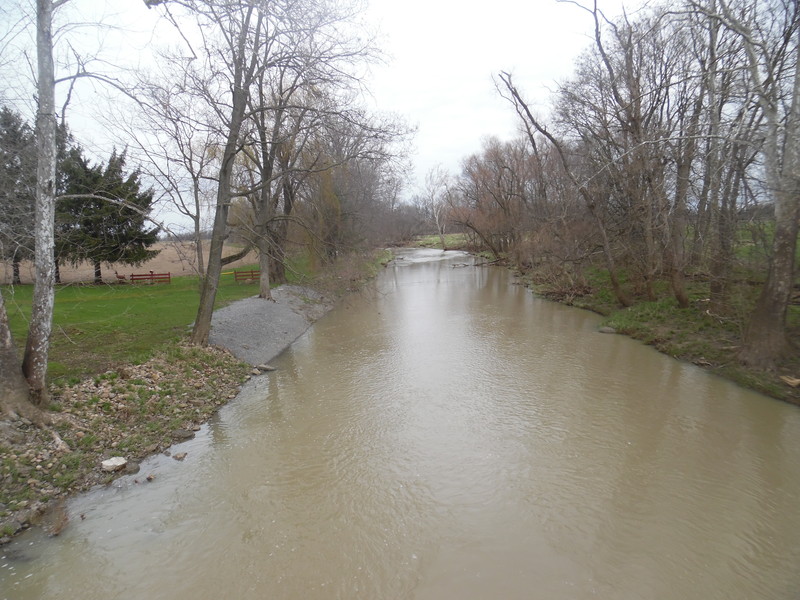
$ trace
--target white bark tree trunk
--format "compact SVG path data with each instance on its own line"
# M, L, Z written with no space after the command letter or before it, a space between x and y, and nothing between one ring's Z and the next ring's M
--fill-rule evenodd
M54 226L56 182L56 140L55 83L53 54L52 19L54 6L52 0L37 0L37 32L38 104L36 134L37 156L38 160L34 231L35 241L35 278L32 311L22 368L30 389L30 397L33 405L42 406L47 398L46 374L54 305L55 264L54 259Z

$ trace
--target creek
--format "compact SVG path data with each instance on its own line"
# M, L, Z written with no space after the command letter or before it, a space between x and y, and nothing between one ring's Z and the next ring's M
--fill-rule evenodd
M800 410L754 393L621 336L599 334L597 315L538 299L503 269L476 265L466 253L406 249L382 272L374 286L345 300L272 363L278 370L255 378L193 439L171 450L188 454L182 463L162 454L143 463L141 472L74 499L69 505L71 523L57 539L32 530L0 550L0 598L17 599L401 599L773 599L796 599L800 586Z

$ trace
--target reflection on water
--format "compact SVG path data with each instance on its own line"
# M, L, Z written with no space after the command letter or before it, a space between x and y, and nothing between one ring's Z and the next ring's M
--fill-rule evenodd
M460 253L408 251L382 274L374 289L351 298L318 323L276 362L280 370L252 381L237 401L182 449L190 453L182 464L163 457L143 467L157 476L150 485L123 478L115 487L75 500L70 512L84 515L53 541L32 534L0 552L0 598L287 598L411 598L420 599L535 598L696 599L794 598L800 587L800 410L747 392L623 337L597 334L595 315L538 300L500 269L466 266L472 259Z

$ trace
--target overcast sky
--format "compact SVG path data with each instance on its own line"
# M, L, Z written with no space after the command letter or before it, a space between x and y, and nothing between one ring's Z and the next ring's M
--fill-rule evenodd
M570 76L576 57L592 43L592 21L590 15L572 4L548 0L492 0L478 3L473 0L371 0L366 17L380 32L380 44L388 57L388 64L373 67L369 86L373 110L395 113L417 129L411 160L415 168L405 195L413 194L414 186L422 184L426 171L439 164L452 173L458 173L462 159L481 150L482 140L490 135L507 140L516 134L518 124L512 106L498 95L491 78L502 70L513 72L516 83L539 114L547 114L550 93L556 82ZM136 0L77 0L68 6L79 10L87 23L96 22L97 15L105 13L104 21L119 24L119 29L86 28L89 46L96 46L101 37L102 55L111 65L135 65L139 57L149 56L149 47L170 41L164 37L175 31L166 26L153 38L154 26L159 10L149 10ZM88 111L75 105L68 114L71 127L88 150L106 154L112 145L125 146L125 140L107 139L112 128L96 126L103 111L101 97L111 92L96 87L96 93L79 92L82 99L90 98ZM624 0L600 0L599 7L610 17L620 14ZM640 6L644 0L625 0L625 8ZM97 85L84 81L81 85Z
M549 106L548 99L555 82L570 76L575 57L592 42L593 24L590 15L576 6L549 0L492 0L485 2L458 0L370 0L370 18L375 20L384 33L383 46L393 59L388 66L376 69L372 86L376 107L381 110L396 112L418 128L415 144L415 181L421 184L428 169L438 164L456 174L463 158L480 151L482 138L493 135L506 140L516 135L518 123L512 106L500 97L494 87L492 76L503 70L511 72L518 86L540 114L545 114ZM599 6L609 16L621 14L622 0L600 0ZM625 7L639 6L641 1L627 0Z

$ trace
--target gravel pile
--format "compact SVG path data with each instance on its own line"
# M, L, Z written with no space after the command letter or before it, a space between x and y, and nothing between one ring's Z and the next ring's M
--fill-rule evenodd
M274 301L253 297L240 300L214 312L209 340L210 344L223 347L239 359L252 365L260 365L268 362L277 356L306 331L312 323L329 311L334 304L313 289L294 285L284 285L271 291Z

